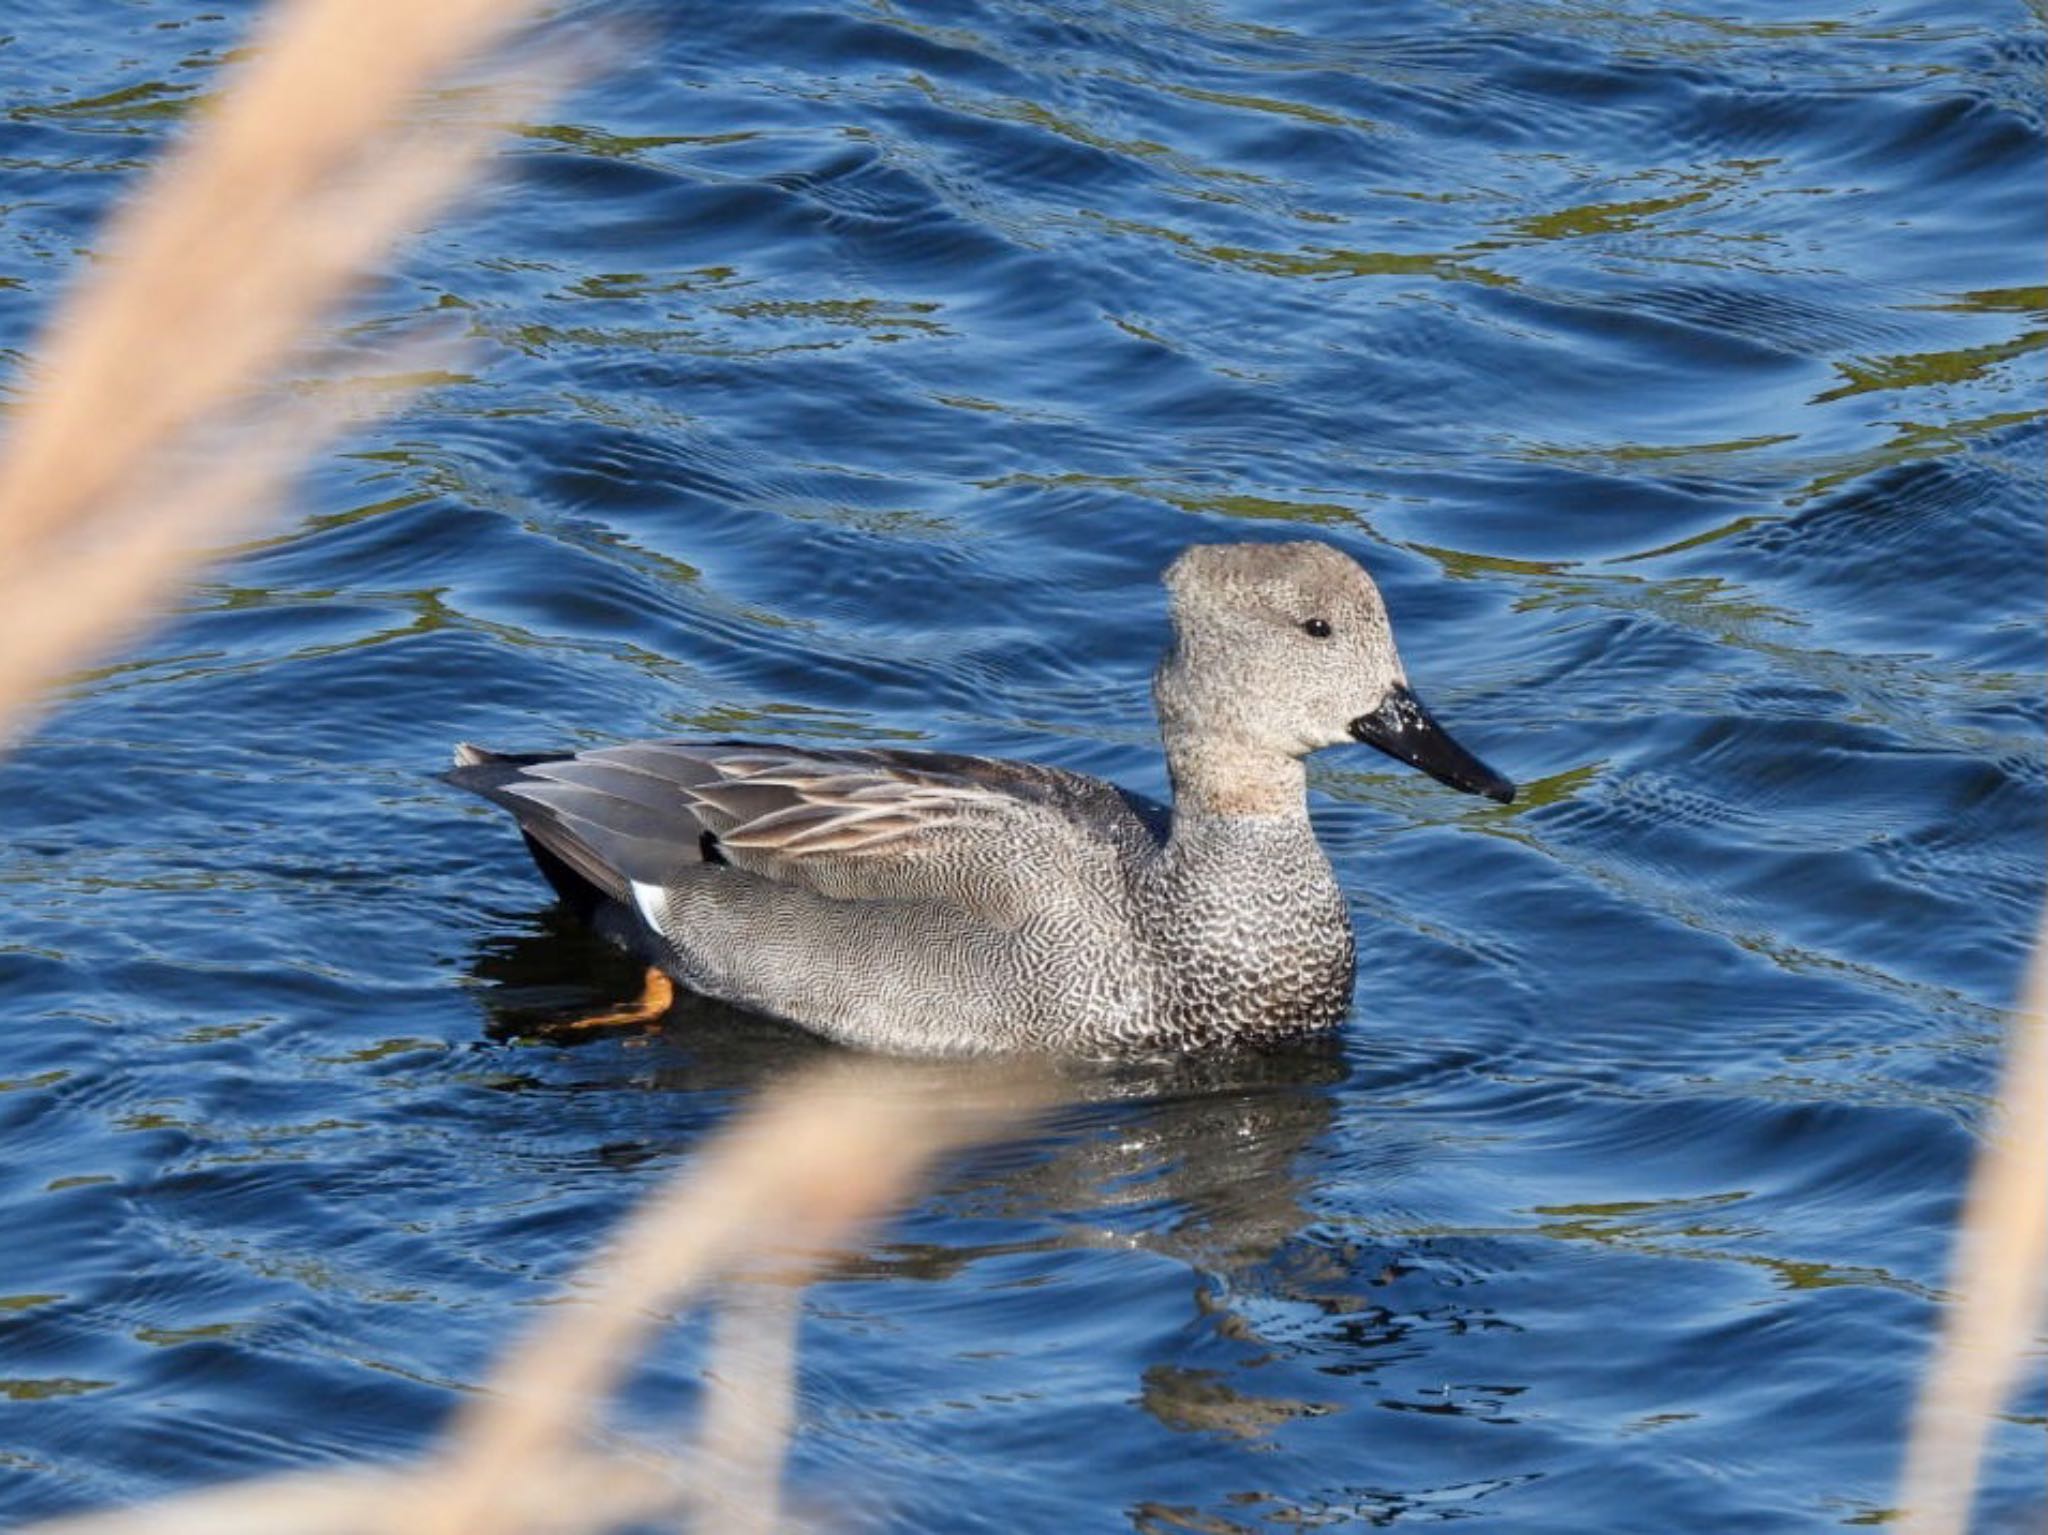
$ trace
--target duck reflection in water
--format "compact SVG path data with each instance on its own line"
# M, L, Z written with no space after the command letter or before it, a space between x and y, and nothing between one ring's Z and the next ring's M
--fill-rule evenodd
M974 1241L878 1241L833 1271L835 1281L940 1283L1023 1251L1153 1254L1192 1276L1185 1324L1134 1352L1132 1399L1167 1429L1253 1444L1332 1411L1327 1377L1371 1378L1429 1348L1431 1338L1502 1325L1464 1291L1427 1238L1380 1241L1346 1233L1316 1206L1317 1168L1339 1143L1377 1142L1390 1166L1427 1154L1397 1125L1376 1133L1338 1124L1342 1089L1354 1070L1339 1036L1318 1036L1289 1046L1140 1061L1052 1061L1059 1105L1010 1142L970 1154L950 1171L925 1208L975 1222ZM554 908L519 922L508 915L471 964L494 1038L526 1038L576 1052L580 1064L611 1055L621 1063L616 1092L674 1094L694 1105L754 1096L803 1064L843 1052L798 1027L685 993L659 1029L561 1034L546 1021L634 975L634 962ZM705 1127L695 1113L688 1134L601 1148L603 1161L623 1167L677 1158ZM606 1090L606 1081L579 1073L578 1093Z

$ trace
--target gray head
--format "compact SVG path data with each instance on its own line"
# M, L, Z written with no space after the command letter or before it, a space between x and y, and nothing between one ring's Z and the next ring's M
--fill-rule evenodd
M1196 545L1186 550L1165 573L1175 638L1155 677L1155 696L1165 735L1227 738L1237 749L1294 758L1350 740L1369 743L1457 788L1508 802L1515 786L1457 745L1431 718L1408 688L1383 600L1371 579L1354 560L1325 543Z

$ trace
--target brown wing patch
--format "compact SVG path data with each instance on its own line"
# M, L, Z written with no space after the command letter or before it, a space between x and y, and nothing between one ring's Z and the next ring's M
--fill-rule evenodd
M682 743L637 743L582 754L583 773L632 776L674 795L728 852L788 859L826 856L916 858L967 822L996 823L1011 818L1022 806L1001 786L978 783L963 774L899 766L862 750L814 755L760 748L722 748ZM628 796L641 800L645 789Z
M476 760L454 769L448 777L511 810L551 867L622 902L637 885L663 886L708 864L808 889L828 898L952 900L1001 922L1043 859L1115 858L1156 844L1113 787L1062 770L971 756L865 748L806 748L745 742L653 740L558 756L467 753Z

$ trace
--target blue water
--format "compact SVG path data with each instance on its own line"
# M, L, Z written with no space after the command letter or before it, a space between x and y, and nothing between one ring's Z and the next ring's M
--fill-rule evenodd
M752 1094L818 1049L776 1027L699 1006L660 1036L536 1044L529 1021L619 997L632 977L561 925L502 816L431 781L458 736L514 748L693 732L932 745L1035 757L1162 791L1145 682L1163 636L1158 569L1189 540L1317 535L1358 555L1386 589L1417 687L1465 743L1529 786L1510 809L1458 796L1363 750L1317 759L1314 812L1362 934L1355 1013L1326 1051L1105 1073L1023 1141L963 1160L805 1301L795 1493L852 1529L1187 1532L1471 1522L1505 1532L1801 1531L1880 1522L2043 876L2044 24L2038 4L1611 0L763 4L559 8L565 33L610 20L612 69L505 142L495 184L412 246L354 323L465 330L465 371L317 466L290 507L120 660L85 677L1 772L0 1519L87 1509L246 1473L415 1452L614 1222ZM219 0L43 0L0 36L0 342L17 365L110 206L213 86L251 11ZM2039 1370L1992 1445L1982 1528L2038 1527L2048 1406ZM618 1427L661 1443L700 1377L703 1337L685 1324L658 1345Z

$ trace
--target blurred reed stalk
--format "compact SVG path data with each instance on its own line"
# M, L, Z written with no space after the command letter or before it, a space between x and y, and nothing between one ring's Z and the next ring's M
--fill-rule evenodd
M2039 1332L2048 1314L2048 1112L2048 923L2037 939L2024 996L2012 1019L2001 1088L1973 1174L1958 1230L1949 1288L1953 1298L1924 1384L1901 1480L1901 1535L1960 1535L1965 1530L1990 1428L2016 1388L2025 1360L2043 1358Z
M778 1491L793 1412L794 1334L800 1286L870 1222L885 1214L938 1155L1009 1131L1046 1100L1044 1075L1024 1067L944 1068L846 1056L780 1084L699 1152L689 1170L642 1203L605 1254L565 1287L565 1296L460 1414L438 1452L414 1467L286 1476L174 1497L144 1507L36 1525L29 1535L358 1535L531 1535L600 1531L662 1519L721 1534L760 1535L785 1527ZM696 1449L682 1457L639 1456L597 1443L596 1415L650 1337L678 1308L722 1280L735 1285L721 1311Z
M17 722L49 686L140 627L207 552L257 513L356 412L345 392L290 390L286 369L307 360L320 325L412 226L474 173L490 135L478 109L534 96L542 84L532 70L486 73L468 111L423 120L422 95L480 56L529 10L533 0L292 0L273 13L246 62L138 193L108 222L102 263L87 268L40 340L24 398L11 410L0 487L0 720ZM414 348L380 359L394 368L420 360Z
M677 1305L720 1278L737 1278L743 1287L726 1301L709 1371L711 1385L685 1503L706 1529L764 1533L779 1527L778 1490L793 1406L797 1288L864 1226L888 1210L941 1153L1010 1131L1047 1098L1044 1075L1031 1067L938 1067L848 1056L801 1075L764 1096L738 1125L698 1153L690 1172L638 1208L606 1257L577 1285L590 1303L537 1330L501 1367L492 1390L461 1416L403 1527L411 1535L482 1535L534 1526L519 1522L564 1479L573 1486L594 1469L582 1450L594 1407L628 1369L653 1328Z

